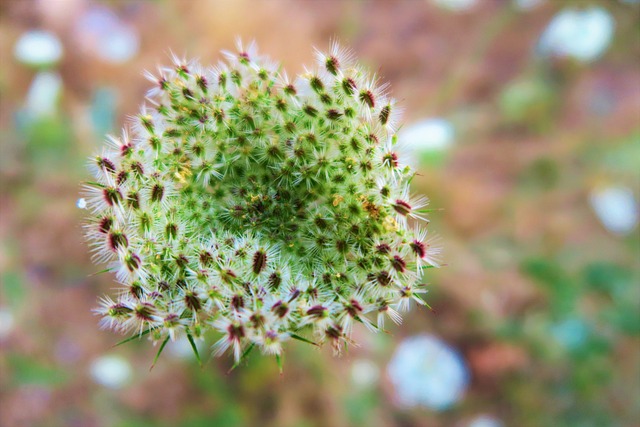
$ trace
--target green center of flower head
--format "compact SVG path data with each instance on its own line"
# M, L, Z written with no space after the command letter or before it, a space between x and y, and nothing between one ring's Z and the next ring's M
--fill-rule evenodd
M103 315L103 324L124 332L150 331L152 339L163 341L186 333L191 342L211 329L223 334L214 347L217 354L232 347L238 360L244 348L260 347L265 353L280 355L283 341L289 338L332 343L337 350L349 339L354 321L376 330L383 328L385 315L399 323L398 309L407 309L411 299L423 304L420 297L423 267L437 266L438 249L429 244L423 227L426 198L410 199L408 187L414 172L403 164L395 145L398 109L375 78L353 63L350 53L334 44L328 53L317 52L318 66L292 81L269 60L258 55L253 44L237 53L223 52L227 60L210 69L175 58L172 67L159 69L158 75L146 74L155 85L130 132L109 140L109 146L91 160L95 180L85 185L90 216L86 228L98 262L109 262L126 290L114 301L106 296L97 312ZM409 228L408 218L417 220Z

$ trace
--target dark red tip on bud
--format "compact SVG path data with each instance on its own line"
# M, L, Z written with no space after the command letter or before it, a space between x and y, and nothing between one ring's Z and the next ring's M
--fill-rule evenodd
M307 311L307 315L319 318L326 317L327 311L327 310L324 306L320 305L317 305L312 307Z
M387 271L380 271L376 276L376 281L382 286L388 286L391 282L392 279L390 275Z
M284 88L284 92L288 95L292 95L290 96L296 95L297 91L294 85L290 84Z
M334 56L331 56L326 58L325 64L325 68L326 68L328 72L335 76L337 73L340 66L338 59Z
M409 245L414 253L420 258L424 258L426 255L427 245L421 241L415 240Z
M262 328L264 325L265 321L265 317L259 313L255 313L251 315L249 319L253 327L257 329L258 328Z
M144 176L144 169L141 163L136 161L131 164L130 169L133 173L133 174L139 178L140 177Z
M138 269L141 263L141 259L140 258L137 254L133 253L130 253L125 256L124 262L127 268L130 272L132 272Z
M398 255L394 255L392 259L391 260L391 264L393 268L397 271L403 273L406 269L406 262L403 258Z
M173 223L168 223L165 228L165 232L167 239L174 239L177 237L178 233L178 227L177 225Z
M242 295L237 294L232 297L231 302L230 304L233 309L238 310L244 307L244 301Z
M391 247L387 244L386 243L382 243L377 245L376 245L375 249L378 254L382 254L383 255L387 254L391 251Z
M179 268L183 270L184 269L188 266L189 261L187 257L183 254L180 254L175 257L175 261L178 267Z
M358 313L363 311L362 307L357 300L353 299L351 299L348 305L345 306L347 313L352 317L354 317L358 315Z
M288 302L290 303L296 299L301 293L300 289L294 288L292 292L291 291L291 296L289 297Z
M155 184L152 189L151 194L151 200L154 202L159 202L162 200L164 193L164 188L163 186L159 184Z
M204 76L198 75L196 78L196 83L199 88L204 92L208 91L207 90L207 86L208 86L207 80Z
M281 301L278 301L273 305L271 309L279 318L283 318L288 312L289 311L288 304Z
M230 324L227 329L227 331L229 335L229 340L234 341L238 341L243 338L245 337L245 332L243 326L240 324Z
M306 105L303 107L303 111L308 115L311 117L315 117L317 115L318 111L317 109L310 105Z
M121 303L116 303L109 308L108 314L113 317L120 317L125 316L131 313L132 309Z
M114 164L112 161L105 157L97 157L96 160L96 164L102 169L110 173L114 173L116 169Z
M267 256L264 250L260 249L254 253L252 267L253 273L257 275L265 269L267 262Z
M121 170L117 175L116 180L116 184L118 185L122 185L128 178L129 174L127 171L123 170Z
M111 228L113 224L113 218L111 217L105 217L101 218L98 224L98 229L101 233L106 234Z
M398 158L397 154L395 152L392 152L384 154L383 159L383 165L387 166L388 167L395 168L399 166Z
M220 274L221 280L226 283L233 283L237 277L237 276L232 270L228 269L223 271Z
M324 89L324 85L321 79L317 76L313 76L309 81L311 87L314 91L318 93L323 91Z
M388 122L390 116L391 108L388 104L381 109L379 116L379 119L382 125L386 125Z
M145 321L149 321L153 320L153 316L155 313L155 308L152 304L148 303L141 303L136 306L135 311L135 315L140 319Z
M103 191L103 195L106 202L109 206L112 206L118 203L122 200L122 195L119 189L115 187L106 187Z
M179 317L177 314L171 313L164 318L164 325L167 327L173 327L178 325L179 321Z
M271 291L277 290L280 286L282 282L282 278L280 274L277 272L273 272L269 277L267 281L270 289Z
M133 143L129 142L128 142L125 144L121 145L120 150L121 156L126 157L130 155L133 151Z
M366 140L371 144L377 145L379 144L379 140L377 136L375 134L371 133L366 136Z
M342 82L342 87L345 93L350 96L353 95L354 92L356 88L356 84L354 80L351 78L345 78Z
M369 90L364 90L360 92L359 97L360 101L364 103L370 107L370 108L374 108L375 106L375 99L373 93Z
M144 295L144 290L141 284L137 281L132 283L129 289L130 294L134 297L134 298L139 299Z
M392 205L395 211L401 215L406 216L411 213L412 209L411 205L403 200L397 199L395 203Z
M342 328L338 325L334 325L329 327L328 327L325 332L326 336L331 339L336 340L342 337L343 333L342 332Z
M121 232L117 231L112 231L114 232L110 232L107 238L109 247L112 251L116 252L118 248L123 247L128 247L128 240L125 234Z
M127 205L132 208L135 209L139 209L140 207L140 197L138 192L130 192L127 196Z
M343 114L339 111L335 109L329 109L326 114L328 119L332 120L333 121L339 119L342 115Z
M378 303L379 304L377 308L378 312L384 312L388 311L389 307L389 303L383 300L379 300Z
M319 97L322 103L326 105L328 105L332 103L332 99L330 95L326 93L322 92L324 93L319 94Z
M200 298L192 291L188 291L187 293L186 291L184 298L185 304L191 311L195 312L199 311L202 307L202 304Z
M204 266L210 266L213 262L213 258L212 254L205 250L203 250L202 252L201 250L199 257L200 263Z

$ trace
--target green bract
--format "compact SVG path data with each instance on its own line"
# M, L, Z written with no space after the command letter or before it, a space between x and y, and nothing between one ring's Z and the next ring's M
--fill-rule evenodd
M408 184L414 172L403 164L395 145L397 107L373 77L354 64L350 54L334 43L329 53L317 53L318 67L292 81L270 61L258 55L253 44L235 54L223 52L227 60L210 69L175 58L173 67L160 69L157 76L146 75L156 85L148 94L150 105L143 107L130 132L109 140L108 147L90 161L95 180L86 184L86 201L90 216L85 229L97 262L109 262L123 288L115 300L105 297L96 311L103 316L103 325L135 335L149 330L151 339L164 342L185 333L191 342L213 328L223 335L214 347L216 355L232 347L237 361L248 347L259 346L265 353L280 355L283 341L289 338L332 343L337 352L349 339L354 321L374 330L383 328L385 315L400 323L399 310L407 309L412 299L421 304L423 267L436 266L439 249L430 245L423 227L426 198L411 199Z

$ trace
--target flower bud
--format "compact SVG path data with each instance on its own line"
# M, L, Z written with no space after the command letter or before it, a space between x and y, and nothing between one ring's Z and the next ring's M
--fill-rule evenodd
M423 305L421 295L425 263L435 267L440 250L426 239L426 198L411 197L408 185L415 173L404 164L394 139L399 109L375 77L353 63L353 54L333 42L328 53L316 52L317 66L291 82L285 72L259 53L254 44L224 54L225 60L210 69L174 56L172 66L161 69L159 75L144 73L154 86L147 94L152 105L143 106L121 138L110 137L108 147L89 160L94 179L86 184L87 237L99 262L109 262L123 288L115 301L104 297L95 312L103 316L101 324L122 332L141 334L146 327L152 340L165 341L185 334L191 342L213 329L222 337L213 345L216 356L231 348L236 360L256 345L263 353L279 356L288 337L318 344L329 341L337 352L351 341L352 325L359 321L371 330L383 329L385 315L397 323L411 300Z

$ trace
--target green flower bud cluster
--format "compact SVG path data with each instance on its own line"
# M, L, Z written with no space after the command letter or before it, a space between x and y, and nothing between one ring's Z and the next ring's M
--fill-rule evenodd
M232 349L237 360L254 345L267 354L281 355L283 341L292 338L320 344L328 340L338 352L350 339L353 323L360 322L373 331L383 329L385 316L399 324L399 312L408 308L411 300L423 305L423 269L438 266L439 249L427 239L425 199L409 197L409 182L415 173L403 163L396 142L398 108L374 77L355 64L350 53L334 43L328 53L316 52L318 66L291 80L277 65L258 54L253 44L234 53L223 52L227 60L210 69L175 57L172 66L146 76L155 84L130 130L109 139L108 147L90 161L95 180L84 184L89 217L85 229L97 263L108 263L123 288L114 300L105 296L96 312L102 316L102 324L124 333L145 334L163 343L185 334L191 342L212 329L223 335L213 347L216 355Z

